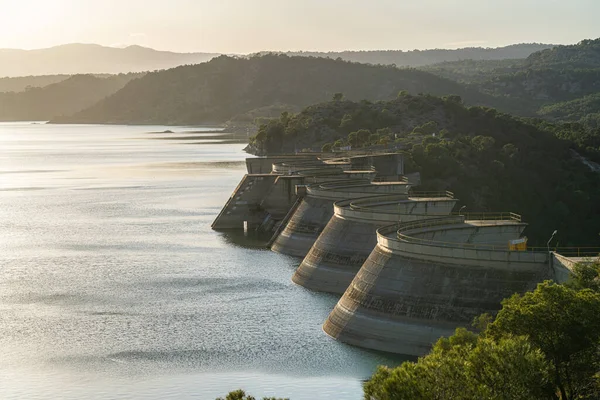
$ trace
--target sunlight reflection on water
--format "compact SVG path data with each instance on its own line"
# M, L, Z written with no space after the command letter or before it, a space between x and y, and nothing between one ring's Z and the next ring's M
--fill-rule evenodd
M165 140L138 140L149 132L170 129L181 133L191 128L154 127L0 124L0 338L0 398L21 399L201 398L210 399L242 386L256 395L290 396L294 399L361 399L361 380L369 376L378 363L398 364L397 358L346 346L327 338L320 326L338 299L334 296L309 292L291 283L290 278L299 261L264 249L259 240L214 232L209 226L245 172L243 145L232 143L192 146Z

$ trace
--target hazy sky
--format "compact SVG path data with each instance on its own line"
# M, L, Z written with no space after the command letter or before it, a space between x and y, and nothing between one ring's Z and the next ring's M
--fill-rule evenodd
M520 42L575 43L582 39L600 37L600 0L101 0L0 0L0 48L39 48L68 43L95 43L118 46L137 44L164 50L245 53L263 50L297 50L398 49L452 48L470 46L492 47Z

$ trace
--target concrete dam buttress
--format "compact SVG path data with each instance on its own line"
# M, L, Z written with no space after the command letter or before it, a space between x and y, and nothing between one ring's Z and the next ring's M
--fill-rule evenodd
M361 156L355 156L325 160L318 159L315 155L295 155L260 158L248 158L246 162L248 174L244 177L213 223L212 228L217 230L230 229L242 230L246 226L251 229L262 228L266 231L274 229L295 205L298 199L297 186L322 182L341 181L368 183L374 180L385 182L396 182L402 177L403 167L403 154L388 154Z
M343 294L377 243L377 229L395 222L401 223L421 219L439 218L450 213L457 201L450 192L430 193L415 192L408 195L395 195L371 197L364 199L339 201L334 204L334 214L292 277L293 282L311 290L339 294Z
M509 251L508 241L519 237L526 225L514 213L500 219L486 220L484 216L468 221L463 215L417 221L381 228L377 232L377 244L324 324L323 329L329 336L346 343L371 349L416 356L425 355L439 337L452 335L456 327L469 326L474 317L486 312L493 313L499 311L501 300L512 295L534 289L538 282L551 277L547 252L521 251Z
M275 239L271 247L273 251L297 257L305 257L333 215L335 201L368 197L386 194L400 194L407 198L410 185L405 182L375 182L366 183L362 182L350 183L345 181L308 185L306 195L290 219L285 228Z

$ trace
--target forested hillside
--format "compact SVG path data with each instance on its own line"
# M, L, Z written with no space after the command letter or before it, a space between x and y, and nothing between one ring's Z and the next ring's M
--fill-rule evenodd
M521 59L483 60L474 60L470 59L455 61L438 63L420 68L421 69L449 79L468 84L477 83L482 83L494 77L506 74L514 73L524 67L526 63L526 58Z
M556 103L542 107L539 111L540 115L559 121L580 121L585 127L592 128L600 128L600 90L596 93L592 94L572 100L563 102Z
M539 67L543 68L550 67L558 69L563 68L598 68L600 65L600 39L589 39L583 40L576 45L558 46L533 53L527 58L527 64L531 67Z
M122 74L103 78L87 75L75 75L65 80L42 87L30 88L22 92L14 92L0 93L0 121L15 121L19 120L32 121L42 121L49 120L55 116L72 114L96 103L103 98L116 92L141 74Z
M334 59L341 58L342 60L369 64L395 65L399 67L419 67L444 62L449 62L463 60L492 60L515 59L524 59L535 52L553 47L553 45L536 43L523 43L503 47L491 48L474 47L455 49L436 49L404 51L400 50L345 51L337 52L289 52L285 54L292 56L324 57Z
M322 145L328 150L332 147L350 145L354 148L375 145L389 147L393 144L408 151L407 168L421 172L424 185L421 189L450 190L472 211L513 211L521 214L530 225L526 233L535 244L542 245L552 231L558 229L560 246L591 244L600 246L600 174L594 172L573 157L571 150L578 146L567 138L561 139L547 123L537 123L523 120L483 107L465 107L457 97L413 96L404 93L394 100L375 102L355 102L339 100L312 106L295 115L285 114L261 127L252 144L254 149L269 154Z
M484 93L509 102L514 101L518 102L518 107L504 107L500 102L498 107L518 115L533 116L573 122L581 122L589 126L588 115L600 112L595 96L600 92L600 39L584 40L575 45L559 46L533 53L527 59L517 60L489 60L481 61L465 60L457 62L436 64L423 69L438 75L464 83ZM580 111L574 110L578 106L584 106Z
M382 66L375 66L322 58L296 57L268 54L247 59L222 56L203 64L179 67L170 70L154 72L131 82L121 90L97 104L68 118L56 118L54 122L85 123L131 123L190 124L225 121L253 110L278 104L293 108L331 99L335 93L343 92L347 98L356 100L365 99L377 100L394 98L401 89L414 93L431 93L441 95L460 95L467 103L493 105L497 99L455 82L423 71Z
M24 91L29 88L42 87L63 81L69 78L69 75L43 75L39 76L8 77L0 78L0 93L5 92L19 92Z

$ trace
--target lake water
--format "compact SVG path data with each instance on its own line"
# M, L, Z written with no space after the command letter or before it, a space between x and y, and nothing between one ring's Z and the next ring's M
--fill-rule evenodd
M399 359L337 343L323 333L320 327L337 300L335 296L313 293L291 283L290 278L299 260L264 250L257 240L211 231L210 225L245 172L243 144L201 139L206 129L188 127L47 125L8 123L0 125L0 399L212 399L240 387L257 396L275 395L301 399L361 399L361 380L370 376L378 364L396 365ZM168 129L176 134L155 134Z

